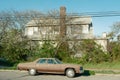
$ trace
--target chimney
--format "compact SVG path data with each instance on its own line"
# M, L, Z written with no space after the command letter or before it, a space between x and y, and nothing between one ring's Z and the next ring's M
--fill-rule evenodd
M105 32L102 33L102 38L106 38L107 37L107 33Z
M64 38L66 35L66 22L65 24L66 20L65 22L66 16L66 8L62 6L61 8L60 6L60 34L61 38Z

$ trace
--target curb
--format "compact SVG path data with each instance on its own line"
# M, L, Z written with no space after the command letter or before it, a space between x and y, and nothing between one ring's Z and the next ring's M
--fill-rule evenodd
M26 72L28 71L24 71L16 70L7 70L1 69L0 72Z
M106 74L102 73L104 74L100 73L96 73L95 75L106 76L114 76L112 75L116 76L120 76L120 74Z
M111 71L116 72L120 72L120 69L87 69L85 70L97 71Z
M10 70L0 69L0 71L20 71L18 70Z

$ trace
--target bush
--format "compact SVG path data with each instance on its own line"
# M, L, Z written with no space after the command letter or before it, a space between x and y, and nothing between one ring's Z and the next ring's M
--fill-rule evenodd
M110 57L109 54L108 54L104 52L103 51L101 48L101 46L97 44L92 40L84 40L81 44L81 49L83 53L82 59L83 63L99 63L109 61Z
M3 66L13 66L14 63L12 63L9 61L3 58L0 58L0 65Z
M119 61L120 59L120 43L118 42L110 42L109 45L108 50L109 54L111 57L111 61Z

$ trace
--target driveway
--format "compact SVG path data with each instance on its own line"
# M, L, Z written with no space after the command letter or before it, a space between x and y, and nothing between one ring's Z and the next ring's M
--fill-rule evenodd
M79 75L74 78L69 78L63 75L59 75L47 74L41 74L34 76L30 76L29 77L28 72L19 71L15 70L16 71L12 70L9 71L5 70L1 70L0 73L0 80L120 80L120 75L112 75L114 74L107 75L103 74L105 75L101 74L93 75L92 76L88 75L89 76L85 75Z

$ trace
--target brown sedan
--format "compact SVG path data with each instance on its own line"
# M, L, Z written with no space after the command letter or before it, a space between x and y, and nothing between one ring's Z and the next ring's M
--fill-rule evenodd
M74 77L76 73L82 74L84 71L82 66L71 64L64 64L59 60L55 58L40 58L38 59L33 62L23 63L19 63L17 67L19 71L20 70L25 70L29 71L30 76L31 75L34 75L39 72L40 73L49 73L62 74L66 74L67 77Z

